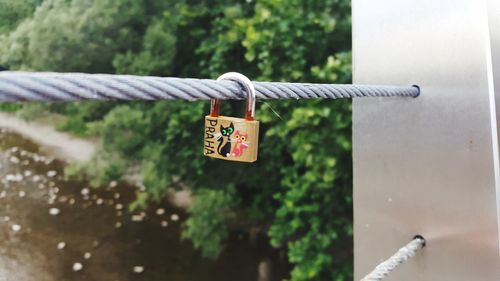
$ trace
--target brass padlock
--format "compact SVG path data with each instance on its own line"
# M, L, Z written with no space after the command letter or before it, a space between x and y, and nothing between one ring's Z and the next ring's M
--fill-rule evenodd
M211 107L210 114L205 117L204 144L204 155L210 157L232 161L249 162L256 162L258 151L259 122L254 119L255 105L256 101L255 94L255 89L251 81L245 76L239 73L231 72L222 75L216 80L230 80L238 82L243 85L247 93L246 111L245 118L240 118L220 116L220 99L211 99Z

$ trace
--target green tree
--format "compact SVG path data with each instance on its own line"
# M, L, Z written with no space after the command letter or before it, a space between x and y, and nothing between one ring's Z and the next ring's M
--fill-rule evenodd
M40 4L41 0L11 1L13 0L0 0L0 34L8 32L15 28L22 20L30 16L33 12L38 4Z
M142 41L142 34L147 26L148 20L145 11L145 1L125 0L97 0L93 1L79 0L70 1L64 0L48 0L42 2L32 17L21 22L17 29L7 35L0 45L1 54L0 61L11 68L19 69L57 71L114 72L112 62L116 53L129 49L139 48Z

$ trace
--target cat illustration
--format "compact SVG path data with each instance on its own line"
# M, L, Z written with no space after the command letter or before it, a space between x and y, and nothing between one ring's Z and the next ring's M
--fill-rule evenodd
M243 134L238 130L235 132L234 139L236 142L232 151L231 156L235 157L239 157L243 155L244 150L249 147L248 143L246 141L248 137L248 134Z
M231 122L229 126L227 127L220 126L220 130L221 136L218 140L219 142L218 148L218 152L221 156L226 157L230 155L231 149L231 137L229 137L233 134L234 130L234 126L232 122ZM223 145L225 136L227 140L225 144Z

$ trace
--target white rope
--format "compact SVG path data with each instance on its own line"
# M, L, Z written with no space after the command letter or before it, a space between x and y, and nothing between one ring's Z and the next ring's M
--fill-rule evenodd
M425 246L425 239L420 236L416 236L412 241L402 248L398 250L398 252L388 259L380 264L370 273L364 277L361 281L378 281L382 280L386 277L395 269L400 265L405 262L409 259L415 256L416 253Z

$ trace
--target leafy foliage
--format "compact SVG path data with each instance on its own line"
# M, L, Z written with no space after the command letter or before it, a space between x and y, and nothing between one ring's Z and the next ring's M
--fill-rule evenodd
M265 227L273 245L287 248L289 260L294 265L291 280L347 280L351 278L352 214L351 128L350 103L346 101L279 101L258 102L257 117L260 121L261 145L257 165L238 164L204 158L201 154L203 117L208 109L207 103L178 101L162 102L107 103L91 102L45 105L46 110L67 116L61 128L80 135L98 136L102 139L103 149L92 162L73 166L69 174L80 174L84 171L98 184L123 176L129 167L140 167L146 191L139 195L138 206L162 197L167 187L189 186L196 194L195 203L190 209L183 237L192 240L205 256L214 257L218 255L236 217L253 225ZM206 77L214 78L226 71L239 71L257 80L327 82L347 83L351 81L350 30L350 0L269 0L241 1L219 0L144 1L122 0L44 0L34 13L22 20L18 18L0 26L12 31L5 33L0 41L0 64L16 69L127 73L131 74ZM241 113L242 104L226 102L222 107L226 115Z
M32 14L37 5L42 1L38 0L15 1L9 0L0 0L0 34L8 32L15 28L17 24L24 19Z
M227 189L228 191L208 189L201 188L197 193L197 199L189 210L190 218L186 223L183 237L191 239L193 241L196 248L201 248L203 256L208 257L217 257L222 250L224 241L227 237L227 222L234 215L231 210L238 205L234 198L234 188Z
M176 37L172 34L171 25L168 20L157 20L150 25L147 29L144 36L144 41L142 50L138 53L134 53L130 51L124 54L120 54L116 56L113 63L116 69L117 73L134 73L140 75L152 75L164 73L169 70L173 59L175 56Z
M122 49L133 48L141 42L139 34L144 30L137 28L144 17L144 11L140 1L130 0L98 0L94 1L78 0L72 1L60 0L43 1L31 18L21 22L15 30L7 35L0 49L1 58L9 67L17 69L39 69L60 71L113 72L112 61L116 53Z

